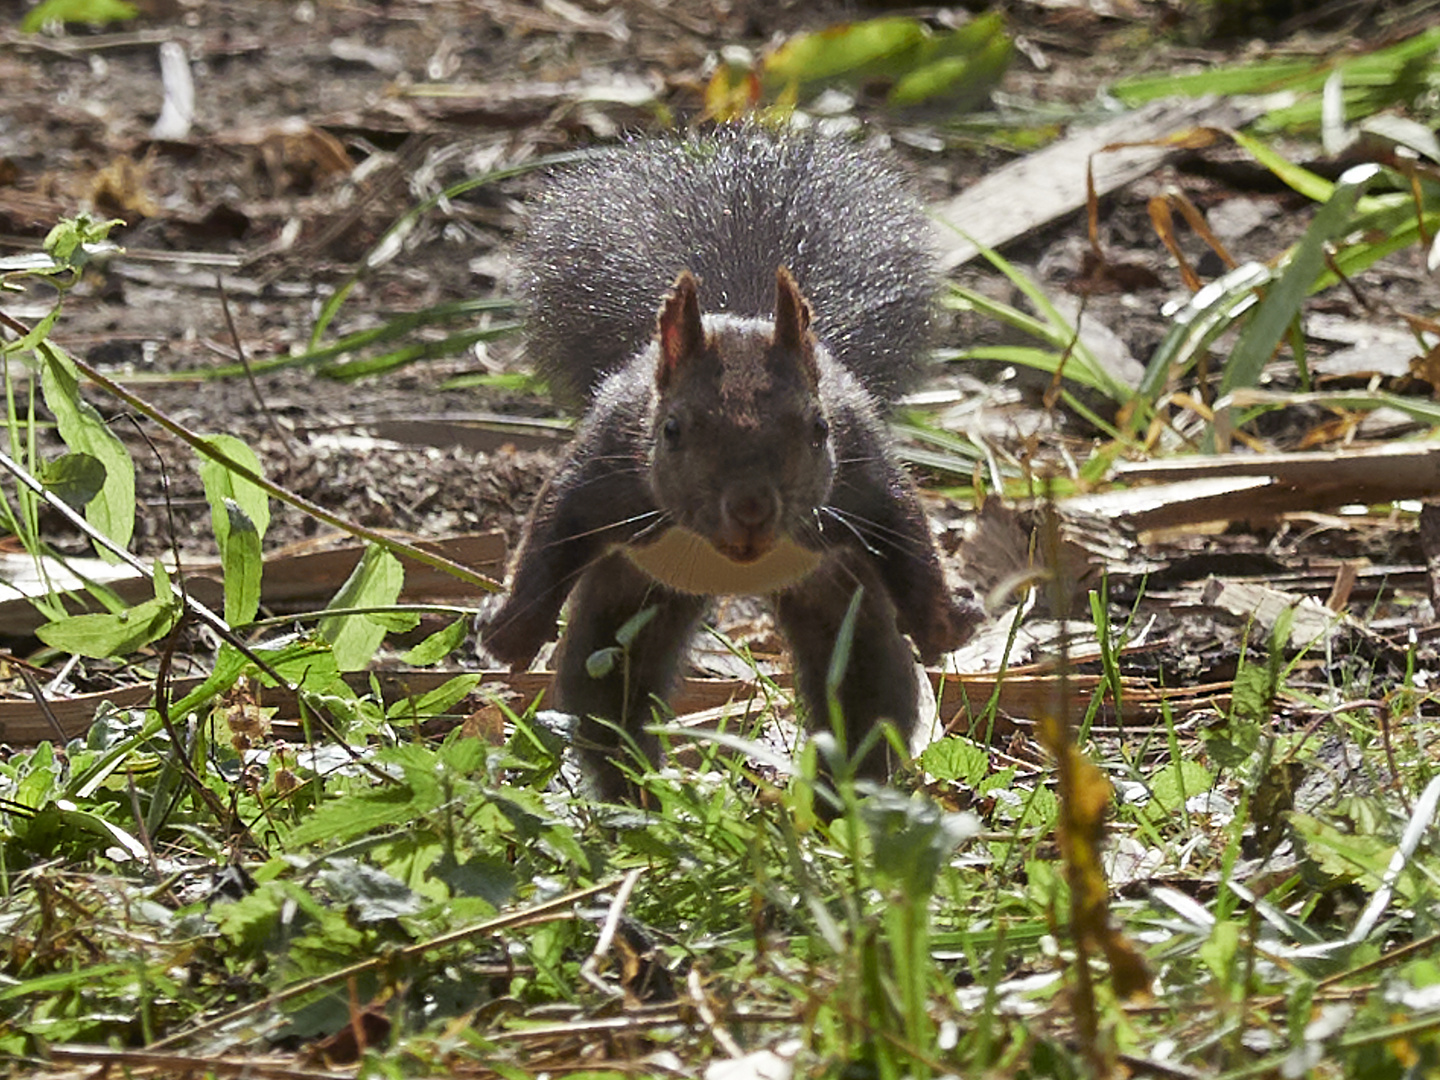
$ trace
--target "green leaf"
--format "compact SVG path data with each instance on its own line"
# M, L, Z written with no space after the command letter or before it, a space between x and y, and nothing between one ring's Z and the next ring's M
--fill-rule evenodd
M420 624L420 615L412 611L373 611L368 613L366 617L383 628L388 633L407 633L415 629Z
M97 26L134 18L139 12L134 5L123 0L45 0L29 12L21 22L20 29L26 33L36 33L50 23L57 22L68 24L83 23Z
M1303 60L1279 60L1247 63L1224 67L1207 66L1205 70L1192 75L1182 75L1169 72L1159 76L1145 76L1119 80L1110 89L1121 101L1134 105L1165 97L1272 93L1307 78L1312 79L1318 62Z
M460 647L466 639L468 624L466 619L461 618L453 621L442 629L431 634L401 656L401 663L420 667L432 665L443 659Z
M1324 268L1326 247L1348 224L1359 196L1379 170L1377 166L1357 166L1343 174L1330 199L1320 208L1278 281L1272 286L1252 318L1245 326L1234 351L1226 363L1221 384L1222 396L1237 388L1254 386L1292 321L1297 317L1314 281Z
M231 627L245 624L253 620L259 608L263 562L259 532L247 514L234 500L226 499L224 505L228 522L227 538L221 549L224 589L224 618Z
M440 686L418 697L408 697L392 704L387 711L387 719L423 719L444 713L467 696L482 680L481 674L463 674L448 680Z
M1233 684L1231 701L1233 715L1247 721L1258 722L1269 718L1277 686L1268 667L1245 663L1236 673Z
M0 355L23 352L35 349L41 342L45 341L58 318L60 313L60 306L56 305L20 339L0 345ZM47 259L47 265L51 261Z
M101 461L87 453L69 453L46 463L40 471L39 478L46 488L75 510L80 512L103 488L106 475L105 467Z
M108 964L49 973L38 977L0 987L0 1002L30 998L54 997L69 989L102 985L111 977L133 972L133 963L128 961L120 964Z
M1199 731L1209 758L1222 769L1232 770L1237 769L1251 758L1259 746L1261 731L1260 724L1255 720L1245 718L1237 709L1234 714L1219 726Z
M318 876L335 896L347 905L348 912L357 923L377 922L420 913L424 906L424 900L402 882L391 875L353 859L334 859Z
M623 655L623 650L617 646L611 646L596 650L587 656L585 665L587 676L593 679L602 679L609 675L620 661Z
M1335 184L1321 176L1290 161L1274 150L1268 143L1242 132L1237 131L1230 133L1236 142L1252 154L1256 160L1294 190L1318 203L1324 203L1333 195Z
M870 833L876 870L898 888L911 901L925 901L933 890L940 868L961 840L975 831L966 815L944 813L934 802L918 796L908 796L886 787L865 800L861 807L862 815Z
M36 353L41 360L43 393L47 405L54 415L60 435L71 451L91 455L105 468L105 479L100 491L86 505L86 520L119 547L126 547L132 535L135 517L134 465L123 445L92 407L80 396L78 371L64 351L47 341L37 344ZM117 562L117 555L97 545L98 554L108 562Z
M224 502L231 499L241 509L262 541L270 521L269 497L263 489L238 475L216 460L202 455L199 467L200 476L211 511L212 526L223 555L230 528L230 518ZM264 473L259 460L249 446L233 436L215 434L206 440L209 445L235 463L258 475Z
M1155 401L1176 376L1192 368L1200 356L1205 354L1214 340L1231 327L1239 314L1254 305L1257 288L1273 280L1272 270L1259 263L1244 263L1209 283L1186 302L1171 318L1170 328L1148 363L1135 397L1149 404Z
M413 823L425 807L416 805L415 793L406 786L387 786L332 800L319 807L288 835L286 848L292 850L323 840L330 844L342 843L357 836L390 826Z
M54 746L48 742L42 742L30 756L24 767L23 774L9 797L13 803L33 809L38 809L49 804L56 795L60 770L55 761Z
M927 746L918 759L920 767L941 782L960 781L973 788L988 774L990 761L987 751L968 740L957 736L950 736Z
M1307 855L1327 873L1342 880L1358 880L1368 889L1378 888L1394 858L1395 845L1384 837L1346 832L1320 819L1304 813L1292 812L1287 816ZM1402 874L1395 881L1396 892L1405 899L1411 899L1416 895L1417 885L1421 888L1417 875Z
M404 573L399 560L378 546L369 545L354 570L327 607L336 608L383 607L395 604L403 585ZM325 617L318 623L317 630L321 637L330 642L340 671L361 670L368 664L385 635L385 627L363 615Z
M771 53L764 63L766 81L778 85L800 84L833 79L839 76L874 74L880 66L905 67L930 34L917 19L895 16L848 23L792 38Z
M1189 797L1210 791L1214 784L1213 776L1204 766L1193 760L1182 760L1163 767L1150 777L1148 784L1152 798L1147 807L1152 816L1166 815L1178 812Z
M172 598L167 600L151 599L122 612L75 615L53 621L38 628L35 633L46 644L62 651L100 659L125 656L168 634L180 615L179 603Z
M995 11L974 20L967 26L935 41L937 54L949 51L951 55L939 55L901 76L887 97L887 103L894 107L903 107L943 97L956 112L966 111L982 101L1000 81L1013 55L1013 44L1004 31L1003 18Z
M41 244L54 262L56 270L82 266L89 261L90 254L97 249L115 250L114 245L108 244L108 236L112 228L126 224L122 219L96 220L83 210L72 219L61 219L49 232Z
M1234 980L1234 971L1242 940L1240 924L1229 920L1215 922L1208 939L1197 950L1198 957L1210 970L1221 985L1227 986Z
M155 600L162 603L172 601L175 595L169 572L163 564L157 559L153 561L152 576L152 587Z
M654 617L658 611L658 605L649 605L638 612L618 628L615 633L616 642L621 647L628 650L633 644L636 637Z

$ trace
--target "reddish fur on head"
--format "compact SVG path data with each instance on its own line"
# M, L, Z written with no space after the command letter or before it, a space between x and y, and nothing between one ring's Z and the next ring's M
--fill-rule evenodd
M815 341L809 330L812 316L810 306L789 270L782 265L777 271L774 342L777 348L798 355L801 369L812 392L818 388L819 372L815 356Z
M660 353L660 359L656 374L658 387L663 392L673 379L685 358L701 350L704 343L704 333L699 305L696 277L688 270L684 270L678 276L659 313L657 329Z

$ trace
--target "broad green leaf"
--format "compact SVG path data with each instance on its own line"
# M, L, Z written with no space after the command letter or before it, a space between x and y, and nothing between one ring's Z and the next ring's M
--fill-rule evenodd
M56 763L53 745L48 742L42 742L31 755L23 775L9 797L13 803L23 807L38 809L49 804L56 797L60 771Z
M126 449L93 408L80 396L78 371L61 349L46 341L37 345L36 352L41 361L43 397L55 418L61 437L72 452L89 454L105 468L105 479L101 489L86 505L86 520L119 547L126 547L132 535L135 517L134 465ZM110 563L118 558L106 548L96 545L99 555Z
M1197 954L1221 985L1228 985L1234 980L1234 969L1242 941L1241 926L1234 921L1224 920L1215 922L1208 939L1198 949Z
M1344 831L1320 819L1304 813L1291 812L1289 820L1305 851L1325 872L1339 878L1360 881L1369 889L1377 888L1394 858L1395 844L1385 837ZM1415 896L1417 887L1425 888L1418 875L1402 874L1395 881L1396 893L1409 900Z
M1204 766L1194 760L1182 760L1163 767L1150 777L1148 783L1152 798L1147 808L1153 815L1163 815L1178 812L1189 797L1210 791L1214 784L1214 778Z
M378 546L369 545L359 563L327 607L334 608L385 607L395 604L403 584L403 568L398 559ZM385 635L386 628L363 615L328 617L320 620L316 628L321 637L330 642L340 671L361 670L368 664Z
M458 864L452 855L447 853L436 863L433 873L455 895L483 898L494 909L513 900L519 880L512 867L502 859L483 855L476 855Z
M230 526L230 517L225 508L227 498L237 504L253 527L259 539L263 541L270 521L269 497L263 489L233 472L217 461L202 455L199 468L200 476L211 511L212 526L221 550L223 559ZM236 463L259 475L263 473L259 460L249 446L235 437L221 434L208 437L207 443Z
M147 849L136 837L98 814L78 808L67 800L61 800L55 805L61 820L68 829L86 832L98 837L106 843L124 849L133 859L142 860L147 858Z
M415 629L420 624L420 615L412 611L396 610L398 611L377 611L369 613L367 617L390 633L407 633Z
M978 824L970 815L944 813L933 801L917 796L906 796L890 787L875 793L862 804L862 815L871 836L876 870L900 889L908 900L923 902L933 891L936 877L945 861L961 840L974 833Z
M992 12L972 22L971 26L988 32L989 36L981 41L978 51L961 55L943 55L917 67L900 78L887 96L887 102L893 107L903 107L943 97L956 112L963 112L983 101L999 82L1013 56L1013 43L1004 32L1002 17ZM937 52L944 49L943 39L937 42Z
M466 734L460 729L456 729L447 737L438 754L438 760L453 772L466 776L475 774L483 765L488 751L483 740Z
M29 12L21 22L20 29L26 33L36 33L51 22L103 25L133 18L139 13L134 5L123 0L44 0Z
M357 923L378 922L418 914L424 907L424 900L402 882L390 874L354 859L334 859L318 876L336 898L346 904L348 913Z
M97 458L85 453L69 453L46 463L40 471L39 478L46 488L75 510L80 511L102 490L106 475L105 467Z
M421 667L435 664L449 655L462 645L467 635L468 621L462 618L455 620L444 628L431 634L401 656L401 663Z
M455 677L425 694L416 697L403 699L392 704L387 711L387 718L393 719L424 718L443 713L465 698L482 680L481 674L464 674Z
M315 809L287 838L287 849L292 850L319 841L338 844L360 835L394 825L413 824L419 814L429 807L417 807L414 793L407 786L387 786L328 801Z
M989 755L984 749L967 739L951 736L928 745L918 758L920 767L941 782L961 781L974 788L989 772Z
M1233 683L1231 706L1233 716L1256 723L1268 719L1272 710L1273 700L1277 687L1272 673L1267 666L1244 662L1236 673Z
M623 650L617 646L611 646L596 650L587 656L585 666L587 675L593 679L602 679L609 675L620 661L623 655Z
M888 62L903 68L910 54L919 49L928 36L927 28L913 18L895 16L848 23L792 38L769 55L764 64L766 81L776 84L805 83L832 79L844 75L874 74L876 67Z
M1049 787L1037 786L1032 790L1022 792L1023 800L1015 825L1021 828L1047 828L1053 826L1059 815L1059 799Z
M96 220L84 211L72 219L63 219L49 231L43 242L44 249L54 261L56 270L81 267L90 261L91 256L98 252L112 252L118 250L107 238L112 228L126 224L122 219Z
M257 528L237 502L227 498L223 501L229 525L226 540L221 549L224 589L224 618L231 627L248 623L253 620L259 608L263 565L260 536Z
M173 598L168 600L151 599L120 613L86 614L71 616L50 622L38 628L35 633L46 644L66 652L100 659L125 656L168 634L179 617L181 607Z

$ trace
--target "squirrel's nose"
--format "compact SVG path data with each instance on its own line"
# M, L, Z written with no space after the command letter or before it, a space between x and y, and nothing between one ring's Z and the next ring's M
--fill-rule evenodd
M746 529L754 531L764 530L778 515L778 505L774 493L768 490L760 491L756 490L736 493L727 493L722 500L722 509L726 517Z

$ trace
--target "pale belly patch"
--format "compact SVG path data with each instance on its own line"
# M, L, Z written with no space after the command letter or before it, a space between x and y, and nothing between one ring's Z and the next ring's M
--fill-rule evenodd
M737 563L724 556L700 535L680 527L671 527L655 542L642 546L626 546L623 550L628 559L649 576L677 591L700 595L761 595L775 592L795 584L810 574L822 562L822 555L804 548L786 538L754 562Z

